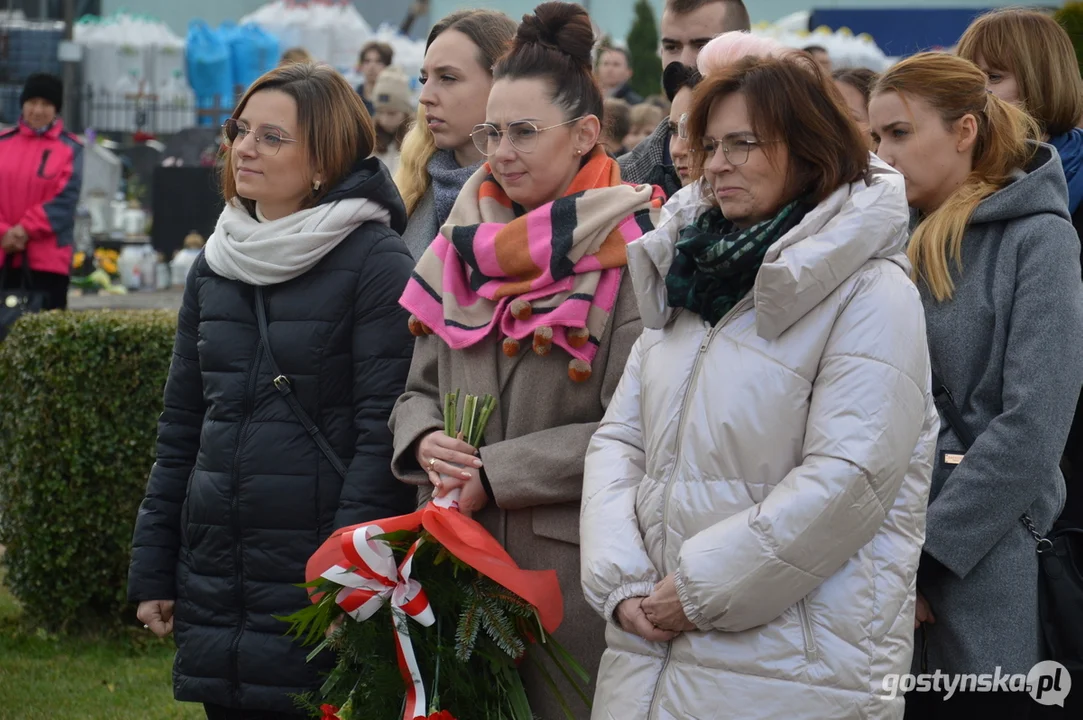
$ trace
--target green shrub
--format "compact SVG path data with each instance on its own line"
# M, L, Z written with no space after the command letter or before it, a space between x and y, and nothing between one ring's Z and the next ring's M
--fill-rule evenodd
M1055 12L1054 17L1065 29L1068 34L1075 49L1078 64L1083 68L1083 2L1069 2Z
M627 37L627 46L632 58L633 77L630 82L632 88L644 98L661 93L661 78L663 70L659 53L660 38L653 8L648 0L638 0L634 8L635 18Z
M49 312L22 317L0 348L0 544L5 546L6 583L23 605L28 619L50 630L73 631L131 621L133 614L126 601L126 580L134 522L154 457L157 423L175 332L175 313L162 311Z

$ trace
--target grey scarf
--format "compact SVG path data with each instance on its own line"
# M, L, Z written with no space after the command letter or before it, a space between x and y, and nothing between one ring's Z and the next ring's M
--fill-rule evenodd
M448 150L438 150L431 158L427 168L432 180L432 186L436 212L436 228L441 227L446 221L462 188L468 180L481 165L481 161L475 164L464 167L459 166L452 151Z

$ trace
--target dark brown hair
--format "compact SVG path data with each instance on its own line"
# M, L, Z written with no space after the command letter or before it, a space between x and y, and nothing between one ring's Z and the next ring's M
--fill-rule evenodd
M537 6L533 15L524 15L511 49L497 64L494 70L494 80L539 78L548 81L552 89L551 97L554 103L563 109L567 120L593 114L602 122L604 115L603 97L592 72L591 57L595 34L588 14L580 5L564 2L546 2Z
M366 55L371 51L375 51L379 54L381 63L386 66L390 66L393 61L394 51L391 45L385 42L379 41L368 41L362 48L359 54L359 61L363 63Z
M358 94L335 69L326 64L294 63L275 68L257 79L248 89L230 117L239 118L251 97L258 92L269 90L281 91L293 98L297 107L299 135L299 148L305 155L311 167L320 171L324 178L319 189L309 194L301 209L314 207L343 180L358 161L371 155L376 141L372 122ZM244 207L254 214L255 202L238 196L232 160L232 148L225 151L222 169L222 190L226 203L238 198Z
M869 154L866 141L846 111L837 89L816 70L808 56L792 58L747 58L706 77L695 91L688 129L691 148L702 149L711 110L717 102L734 93L743 93L747 103L752 129L759 139L781 141L789 155L788 193L791 199L806 194L811 202L819 203L839 187L862 178L868 170ZM704 152L693 154L694 171L701 176L704 163Z
M724 31L751 31L750 17L743 0L667 0L665 9L677 15L682 15L690 13L710 4L717 3L722 3L726 5L725 26Z
M844 68L833 72L832 77L835 81L847 84L857 90L862 96L867 107L871 98L872 87L879 75L875 72L866 68Z
M618 143L622 142L624 137L631 131L631 108L625 100L618 98L608 98L604 101L606 118L604 129L608 135Z

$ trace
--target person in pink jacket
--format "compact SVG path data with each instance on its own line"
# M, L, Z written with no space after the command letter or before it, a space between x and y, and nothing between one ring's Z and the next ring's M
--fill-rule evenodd
M63 86L60 79L52 75L40 73L29 76L21 95L22 114L18 126L0 132L0 230L0 273L4 288L20 288L24 280L23 263L28 262L31 288L49 293L46 309L66 309L72 255L74 216L81 188L83 159L81 142L72 134L66 131L59 115L62 108Z

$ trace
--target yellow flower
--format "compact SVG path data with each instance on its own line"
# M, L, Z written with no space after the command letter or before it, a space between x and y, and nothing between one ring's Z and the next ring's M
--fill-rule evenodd
M83 265L85 261L85 252L79 252L74 254L73 259L73 269L80 269Z

